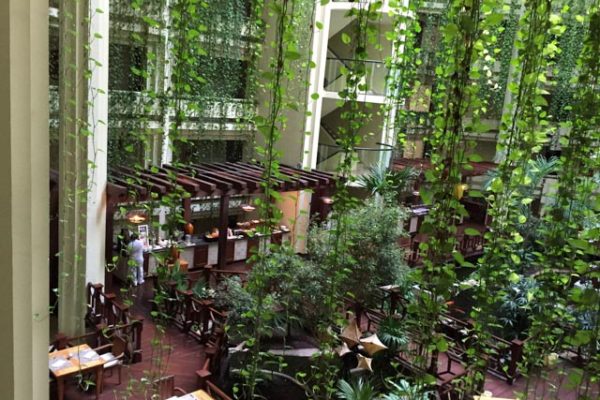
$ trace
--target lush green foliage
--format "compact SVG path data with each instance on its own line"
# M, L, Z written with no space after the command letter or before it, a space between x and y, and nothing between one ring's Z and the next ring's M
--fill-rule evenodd
M399 239L403 236L403 226L406 215L401 208L391 205L383 205L371 200L364 206L355 208L348 212L346 218L344 251L346 255L342 267L346 269L347 273L339 283L339 296L350 296L357 302L365 306L374 306L380 297L378 287L385 284L395 284L406 285L408 270L404 261L404 255L398 244ZM330 224L313 228L309 236L309 253L311 258L316 265L322 265L324 269L339 268L337 264L333 266L329 264L330 260L329 254L333 251L332 244L332 237L335 233L335 229L331 229L336 220L332 220Z

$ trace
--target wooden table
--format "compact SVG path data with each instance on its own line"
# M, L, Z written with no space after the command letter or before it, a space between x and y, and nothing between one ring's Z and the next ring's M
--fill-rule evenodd
M198 390L193 392L173 399L190 400L213 400L215 399L208 394L208 393L203 390Z
M96 375L96 399L98 399L102 382L103 368L104 360L86 344L77 346L49 353L49 366L50 370L57 382L58 400L64 400L65 383L65 379L76 374L90 372L94 371Z

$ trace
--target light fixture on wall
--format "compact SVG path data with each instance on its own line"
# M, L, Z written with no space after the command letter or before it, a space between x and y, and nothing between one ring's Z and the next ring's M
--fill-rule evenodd
M325 204L329 205L333 204L334 200L330 197L325 196L321 197L321 201Z
M250 204L243 204L242 203L241 208L244 212L251 212L255 210L256 208Z
M131 223L136 224L140 224L146 221L147 220L147 216L145 212L141 210L132 210L134 211L129 211L126 215L127 220Z

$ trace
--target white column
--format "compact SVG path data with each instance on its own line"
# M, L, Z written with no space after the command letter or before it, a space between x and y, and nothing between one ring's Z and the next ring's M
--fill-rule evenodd
M105 0L90 0L90 57L88 61L88 67L91 72L88 89L88 124L91 128L92 134L88 138L88 189L86 231L86 282L103 283L105 279L106 203L108 134L107 126L108 118L108 75L109 53L109 2Z
M321 114L323 98L322 95L324 91L322 87L326 67L329 26L331 12L329 7L316 4L315 21L323 24L323 29L318 29L315 22L312 51L316 67L311 69L310 75L309 96L307 104L311 113L306 120L302 162L302 167L306 169L316 169L319 140ZM318 100L312 100L311 95L318 92L319 96Z
M163 63L164 67L163 74L163 92L166 93L170 88L172 83L171 80L172 69L171 62L171 45L169 37L170 35L168 27L170 26L170 15L169 11L170 7L170 0L166 0L163 12L163 18L164 28L161 33L164 41L164 52ZM163 128L163 136L161 156L161 164L171 164L173 155L172 152L172 143L170 138L171 122L170 116L173 108L168 104L164 113Z
M2 254L0 288L0 315L2 319L0 341L3 345L0 367L0 397L4 399L41 400L48 399L48 360L46 354L48 341L49 319L48 299L49 295L48 263L49 247L48 225L49 207L48 66L48 0L5 0L0 3L0 186L0 254Z
M86 282L104 282L105 260L104 248L105 244L107 123L109 9L107 0L60 0L60 35L61 51L60 55L59 110L60 119L59 136L59 251L59 330L68 335L81 335L85 331L84 318L86 307Z

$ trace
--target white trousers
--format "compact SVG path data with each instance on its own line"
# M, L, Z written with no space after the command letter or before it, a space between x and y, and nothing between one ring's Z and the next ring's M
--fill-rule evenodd
M143 258L142 260L134 260L135 264L131 266L132 271L133 282L134 286L144 283Z

